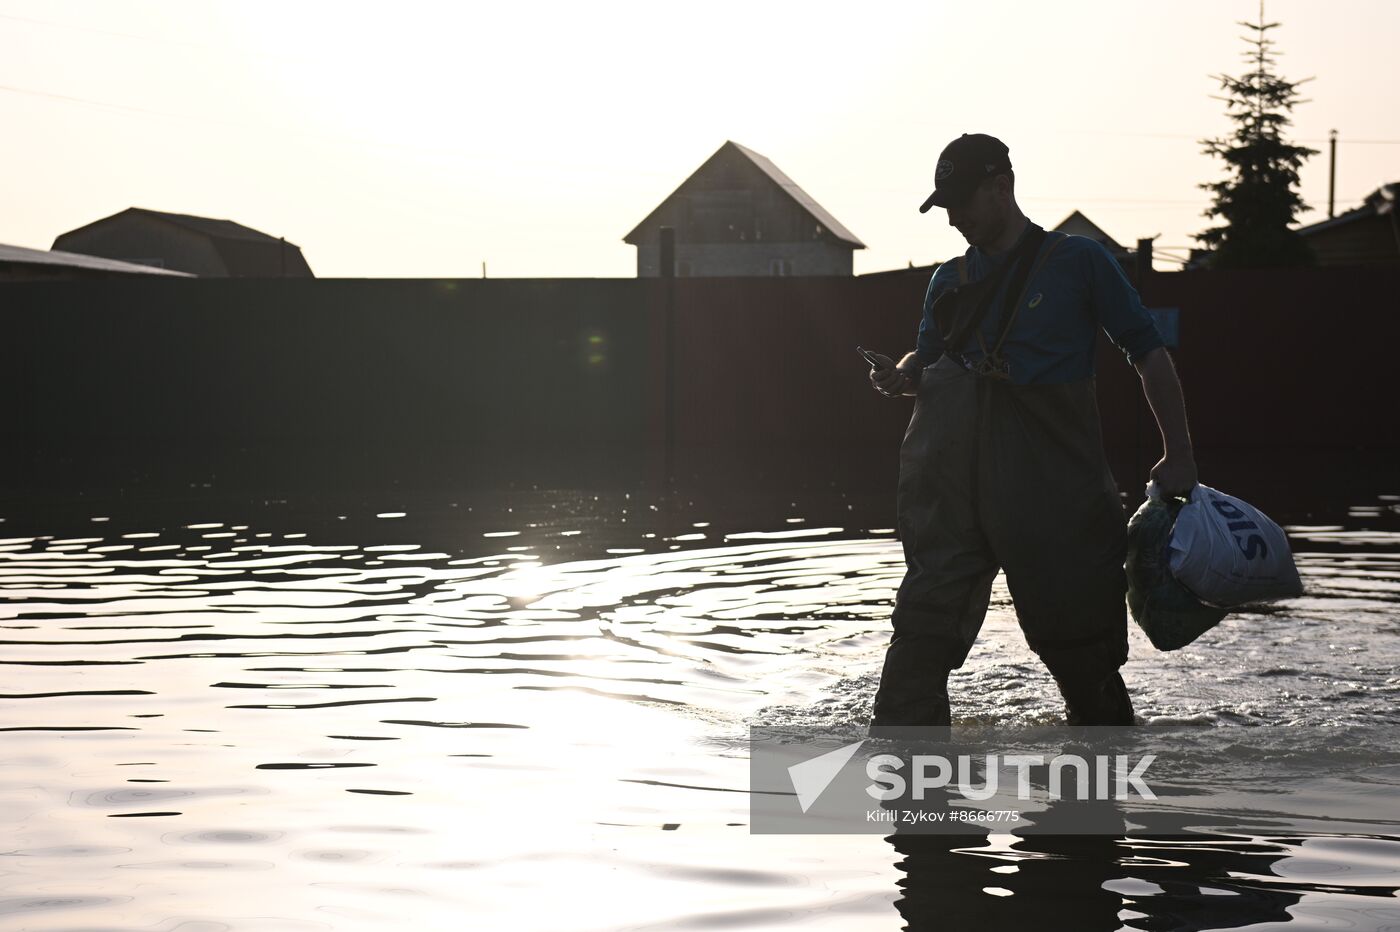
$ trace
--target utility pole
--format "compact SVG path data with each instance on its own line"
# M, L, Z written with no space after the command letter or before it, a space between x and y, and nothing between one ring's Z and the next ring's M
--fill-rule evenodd
M1336 156L1337 130L1332 129L1329 134L1329 179L1328 218L1334 217L1335 198Z

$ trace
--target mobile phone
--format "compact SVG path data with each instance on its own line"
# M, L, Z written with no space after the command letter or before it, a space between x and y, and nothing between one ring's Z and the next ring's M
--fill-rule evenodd
M879 361L875 358L874 354L858 345L857 348L858 352L870 363L873 368L878 369L883 368L884 364Z

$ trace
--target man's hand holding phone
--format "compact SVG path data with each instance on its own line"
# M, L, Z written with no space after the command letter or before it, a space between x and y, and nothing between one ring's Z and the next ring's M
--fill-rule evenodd
M888 397L900 397L911 385L911 381L904 370L898 369L892 359L882 354L872 352L858 346L858 351L872 366L869 376L872 386L878 391Z

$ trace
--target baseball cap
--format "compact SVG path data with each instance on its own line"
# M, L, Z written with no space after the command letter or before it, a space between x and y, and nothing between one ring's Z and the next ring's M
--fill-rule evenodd
M919 208L921 213L926 212L933 206L956 207L968 200L984 179L1011 170L1008 147L998 139L986 134L964 134L947 145L940 155L935 172L935 190Z

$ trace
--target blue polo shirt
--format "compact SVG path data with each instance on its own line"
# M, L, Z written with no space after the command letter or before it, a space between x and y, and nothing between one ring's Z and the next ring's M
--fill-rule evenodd
M1096 333L1101 328L1133 364L1164 343L1152 319L1118 263L1100 243L1086 237L1069 235L1044 257L1059 234L1051 234L1042 245L1035 261L1045 260L1027 282L1023 299L1001 352L1008 363L1013 384L1041 384L1068 382L1093 376ZM934 364L944 351L943 339L930 313L935 299L959 283L958 263L954 259L937 267L925 295L923 317L919 326L916 353L921 364ZM1008 260L1015 246L1005 252L992 254L972 246L964 253L969 282L979 281ZM989 350L995 345L1001 304L1010 281L1001 284L998 295L982 322L983 338ZM984 355L974 336L962 351L974 362ZM1021 239L1032 229L1028 223Z

